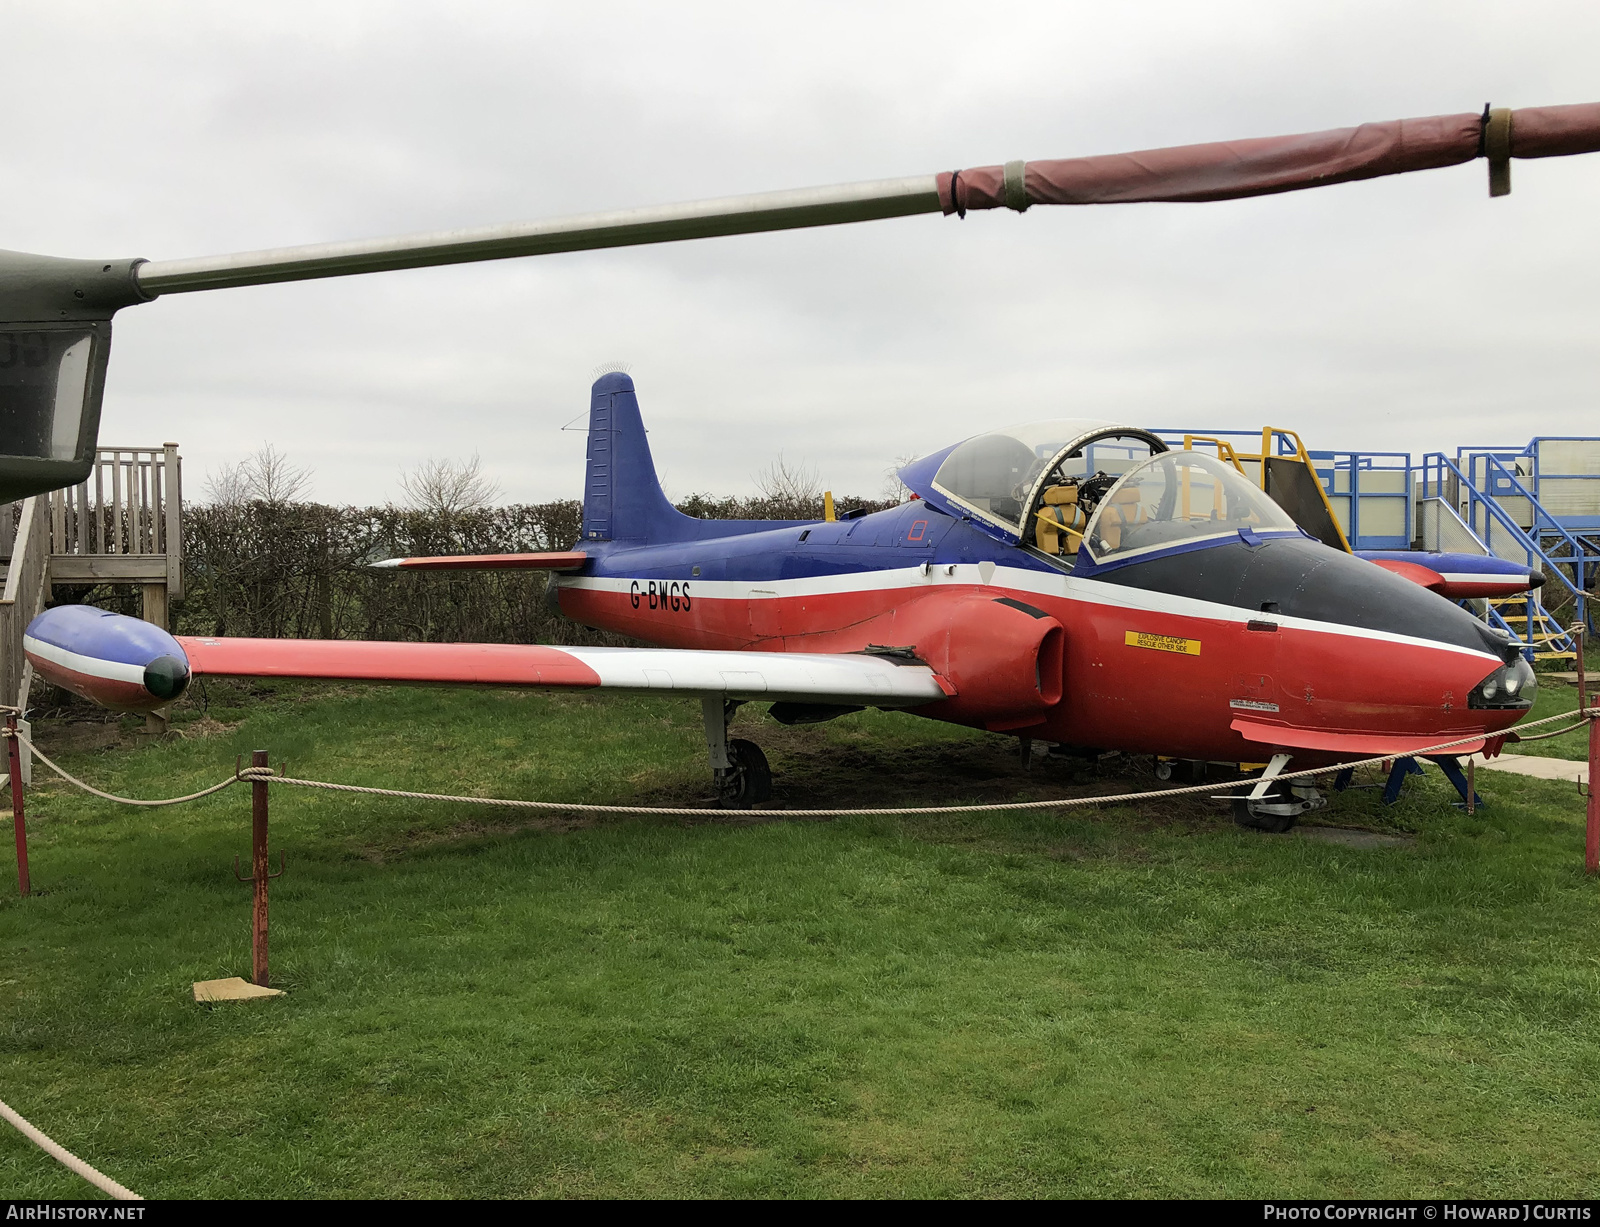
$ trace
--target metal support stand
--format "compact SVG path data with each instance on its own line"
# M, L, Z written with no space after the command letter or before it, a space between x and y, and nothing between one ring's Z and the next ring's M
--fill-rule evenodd
M1338 770L1333 783L1333 791L1341 792L1350 787L1353 780L1354 768L1345 767Z
M18 722L15 711L6 713L6 718L9 776L14 824L14 833L19 892L24 898L31 893L24 808L24 791L21 752L21 744L17 738Z
M1402 757L1394 760L1384 791L1382 800L1385 805L1394 805L1399 799L1401 790L1407 776L1414 774L1421 775L1423 770L1413 757Z
M280 852L280 868L275 874L269 871L268 833L270 785L262 778L251 781L252 793L252 875L247 878L239 873L238 858L235 858L234 872L237 879L253 883L252 940L253 983L262 987L268 987L268 884L271 879L283 876L283 858ZM258 750L252 753L252 768L269 766L267 750Z
M1455 756L1436 756L1428 759L1438 766L1460 795L1468 813L1474 813L1476 807L1483 804L1482 798L1476 795L1472 788L1471 779L1463 773L1458 760ZM1419 767L1418 774L1422 774Z

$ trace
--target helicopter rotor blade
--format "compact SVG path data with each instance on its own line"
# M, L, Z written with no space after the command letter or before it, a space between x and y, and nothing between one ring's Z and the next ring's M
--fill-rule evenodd
M446 264L839 224L931 212L956 213L1004 207L1021 212L1036 204L1090 204L1213 201L1284 192L1489 159L1491 196L1510 191L1509 160L1600 151L1600 103L1403 119L1309 134L1193 145L1095 157L1010 163L937 174L777 192L576 216L529 223L266 250L232 255L140 263L133 276L145 296Z
M273 249L224 256L145 262L137 269L138 288L152 295L536 255L839 224L941 211L936 175L927 175L588 214L536 222Z
M14 360L0 364L0 423L9 423L0 444L0 502L84 481L93 466L111 337L110 322L116 311L166 294L552 253L841 224L923 213L957 213L1004 207L1021 213L1034 205L1223 200L1295 190L1488 159L1490 196L1510 192L1510 160L1600 151L1600 103L1399 120L1325 132L1053 161L1015 162L960 171L593 214L530 223L164 261L66 259L0 250L0 345Z

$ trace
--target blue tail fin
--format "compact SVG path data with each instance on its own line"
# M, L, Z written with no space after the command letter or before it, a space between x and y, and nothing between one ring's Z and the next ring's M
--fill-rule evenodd
M655 472L632 379L624 373L602 375L592 386L586 479L583 503L583 541L617 540L643 543L674 539L682 535L675 521L687 519L668 502Z
M610 373L593 383L583 510L582 542L614 541L631 545L664 544L767 531L811 521L744 520L702 520L680 513L666 498L656 475L632 379L624 373Z

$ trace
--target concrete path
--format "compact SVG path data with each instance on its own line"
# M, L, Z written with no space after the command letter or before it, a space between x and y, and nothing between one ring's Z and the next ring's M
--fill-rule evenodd
M1503 753L1493 759L1486 760L1480 755L1472 756L1479 770L1490 770L1514 773L1531 777L1550 780L1586 781L1588 774L1587 762L1583 761L1507 753Z
M1293 833L1299 837L1329 843L1361 848L1402 847L1407 849L1415 844L1414 836L1392 835L1357 829L1311 825L1293 827Z

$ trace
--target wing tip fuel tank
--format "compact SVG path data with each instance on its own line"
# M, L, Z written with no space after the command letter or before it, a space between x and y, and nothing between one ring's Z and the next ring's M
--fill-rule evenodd
M38 677L109 709L124 711L151 711L171 703L183 694L193 673L183 648L170 634L153 624L83 605L63 605L43 612L30 623L24 635L24 650Z

